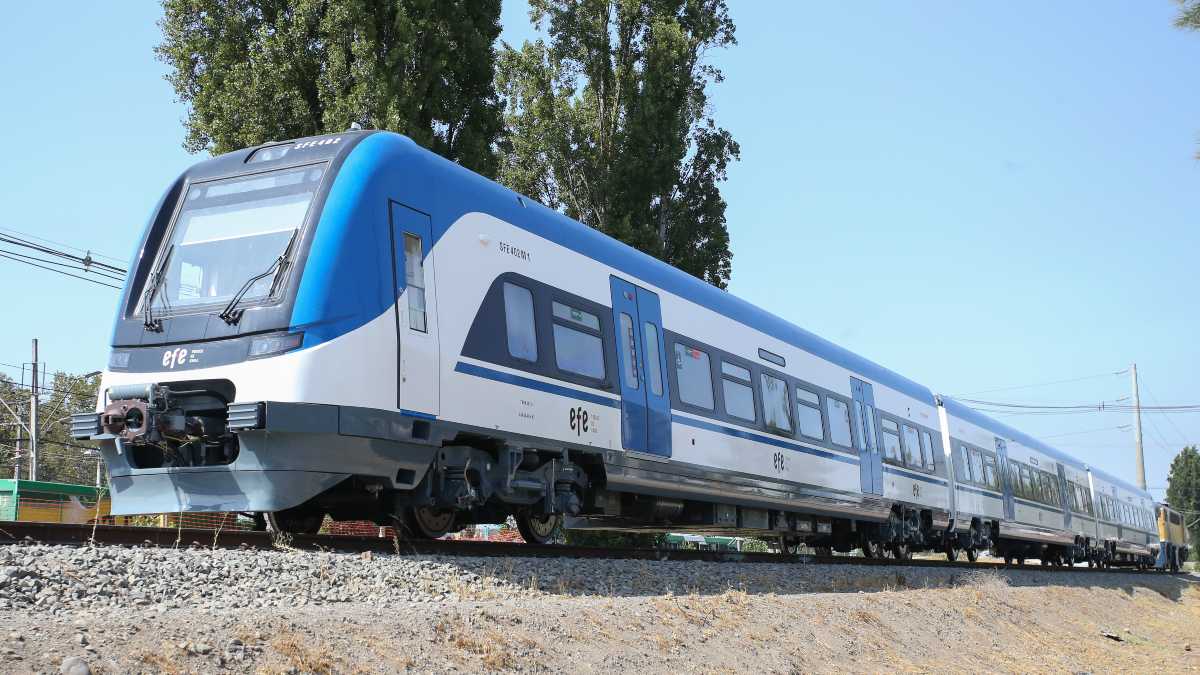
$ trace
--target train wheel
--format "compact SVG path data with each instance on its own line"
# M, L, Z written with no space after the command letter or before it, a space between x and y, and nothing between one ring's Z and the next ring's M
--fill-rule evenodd
M517 513L515 517L518 530L525 542L535 544L546 544L551 543L557 530L562 522L561 514L535 514L528 510Z
M967 561L971 563L975 563L978 559L978 549L974 547L966 548L966 557Z
M1017 566L1022 567L1024 566L1026 561L1024 557L1018 557L1017 556L1016 561Z
M318 533L324 518L324 514L295 508L274 512L265 513L264 518L267 531L277 534L297 534L308 535Z
M958 550L951 542L947 542L944 547L944 551L948 561L953 562L957 561L958 555Z
M819 547L815 547L814 551L816 556L821 557L833 557L833 551L832 547L824 546Z
M1012 566L1013 562L1013 557L1009 555L1005 555L1004 558L1004 562L1005 566Z
M425 539L437 539L450 532L453 527L456 515L454 511L449 509L437 509L427 506L407 508L405 515L405 528L409 537Z
M896 544L890 547L890 552L893 558L897 560L912 560L912 554L907 544Z
M884 548L881 543L874 541L865 541L861 548L864 558L878 559L884 557Z

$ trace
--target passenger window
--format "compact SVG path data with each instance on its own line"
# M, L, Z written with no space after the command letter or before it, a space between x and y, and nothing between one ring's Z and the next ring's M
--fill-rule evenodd
M904 424L903 429L905 458L908 464L915 467L925 468L925 454L922 450L919 435L916 429Z
M846 403L838 399L827 397L826 402L830 430L831 442L842 447L848 448L852 447L850 427L850 411Z
M680 401L709 411L714 408L712 383L709 357L706 352L675 343L674 350Z
M532 294L528 289L507 282L502 285L505 307L506 329L509 354L515 358L533 362L538 360L536 333Z
M972 480L981 483L985 482L985 478L983 470L981 451L975 450L971 450L969 454Z
M796 391L797 406L797 425L801 434L812 439L823 440L824 436L822 420L818 394L798 387Z
M791 425L789 409L788 388L784 381L763 372L761 376L762 398L764 409L764 421L769 428L791 434Z
M640 380L637 359L636 340L634 322L628 313L621 313L619 319L620 326L618 330L621 352L624 356L622 368L624 381L631 389L640 389Z
M644 325L644 336L646 355L646 363L652 395L661 396L663 392L661 362L660 358L658 330L655 324L647 322Z
M600 321L596 315L558 302L553 302L552 307L554 319L553 332L556 366L563 371L598 380L605 378L604 350L600 332Z
M970 473L970 464L968 454L968 448L964 445L960 445L958 454L959 458L959 470L961 473L961 480L971 481L974 480Z
M722 384L726 413L733 417L752 422L756 421L755 407L753 393L750 382L750 371L742 367L722 361Z
M995 489L999 488L996 470L996 459L988 455L983 455L983 482L989 487Z
M936 471L936 464L931 435L925 431L921 431L920 435L922 456L925 467L931 471Z
M406 280L410 329L421 332L427 332L427 327L424 278L423 273L423 251L421 238L412 234L404 233L404 239Z
M898 425L894 421L884 418L881 423L882 433L882 442L885 458L894 461L900 461L901 457L901 445Z
M605 374L602 339L598 336L586 333L555 323L553 329L556 365L561 370L595 379L603 379Z

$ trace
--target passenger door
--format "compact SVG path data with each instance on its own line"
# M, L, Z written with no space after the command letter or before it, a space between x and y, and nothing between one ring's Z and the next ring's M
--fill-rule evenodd
M851 388L854 405L852 414L860 456L860 477L861 489L864 494L883 495L882 458L877 439L876 419L872 385L864 381L851 377Z
M1010 473L1005 439L995 438L996 450L1000 466L999 468L1004 516L1005 520L1015 520L1015 507L1013 481Z
M671 457L671 416L666 363L665 342L662 329L660 300L654 293L614 276L610 278L619 375L622 399L621 410L622 446L627 450L665 457Z
M428 215L394 201L389 201L389 212L394 286L396 299L395 314L397 337L397 406L402 412L420 417L436 417L439 413L439 348L437 330L433 261L429 255L431 248L431 223Z

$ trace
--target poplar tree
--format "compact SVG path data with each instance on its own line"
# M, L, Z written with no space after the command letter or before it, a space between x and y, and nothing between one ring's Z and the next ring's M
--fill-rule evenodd
M719 189L730 163L738 158L739 146L713 118L708 89L724 77L706 58L714 50L736 44L735 28L723 0L530 0L532 22L546 36L517 48L504 44L498 63L498 88L504 100L507 131L499 179L508 186L723 289L729 278L732 257L726 223L726 203Z

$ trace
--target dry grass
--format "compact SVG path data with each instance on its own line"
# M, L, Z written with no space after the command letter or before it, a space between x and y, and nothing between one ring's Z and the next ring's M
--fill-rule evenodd
M288 633L279 636L270 643L271 648L278 654L292 667L303 673L315 673L323 675L333 673L338 661L331 657L327 651L311 645L305 637L295 633Z
M170 642L163 641L157 650L147 650L134 654L134 659L149 666L153 671L167 675L180 675L188 671L187 666L181 660L187 656L186 652Z
M485 629L479 637L475 637L480 631L470 628L459 618L444 619L433 626L434 640L451 647L458 651L478 658L478 662L484 669L493 671L513 669L518 662L512 652L513 643L503 634L495 629Z

